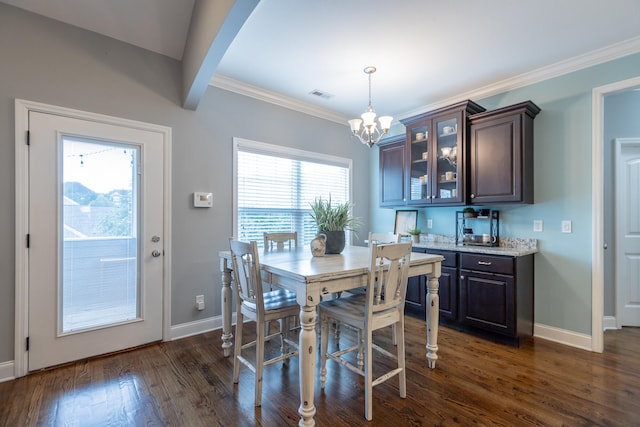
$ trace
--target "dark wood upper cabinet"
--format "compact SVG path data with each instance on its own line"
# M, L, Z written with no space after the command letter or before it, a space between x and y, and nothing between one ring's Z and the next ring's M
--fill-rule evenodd
M495 203L533 203L533 120L541 110L533 102L528 101L507 107L473 115L469 118L470 124L469 179L470 189L468 203L481 205Z
M402 120L406 130L405 150L406 154L404 185L405 204L411 206L460 205L465 203L466 189L466 173L465 162L468 145L469 126L467 118L471 115L485 110L484 108L472 101L468 100ZM381 174L386 173L381 166Z
M398 136L387 138L379 143L379 162L380 174L379 203L381 207L390 207L405 205L404 181L406 156L405 151L405 138L403 134Z

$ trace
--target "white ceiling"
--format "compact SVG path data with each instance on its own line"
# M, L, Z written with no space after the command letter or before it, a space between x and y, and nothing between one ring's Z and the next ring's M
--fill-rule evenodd
M589 64L640 51L640 0L516 0L266 0L262 0L239 32L216 70L216 77L306 102L348 116L359 115L367 105L368 82L362 68L371 64L379 68L372 81L373 106L379 114L404 116L427 106L451 100L460 100L479 88L503 88L523 75L548 75L568 64ZM0 0L6 3L178 59L182 56L195 0ZM329 100L309 95L314 89L333 95Z

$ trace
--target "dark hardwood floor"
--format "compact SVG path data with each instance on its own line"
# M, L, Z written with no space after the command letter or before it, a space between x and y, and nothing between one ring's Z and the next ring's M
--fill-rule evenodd
M423 321L407 316L407 399L398 398L396 378L374 387L374 421L367 423L363 417L364 401L361 378L334 363L328 362L328 377L325 391L316 383L316 425L333 427L362 425L381 426L627 426L640 425L640 327L605 332L605 353L599 354L573 348L536 338L517 348L494 343L441 326L439 336L439 359L435 370L427 369L424 344L425 326ZM298 421L298 372L297 357L288 368L278 364L265 367L262 408L253 407L253 374L243 366L239 385L232 384L232 358L223 358L219 331L66 365L0 384L0 426L275 426L296 425ZM376 367L389 362L383 359L376 359ZM348 338L350 332L344 329L342 334ZM387 335L379 337L388 344ZM245 330L254 331L251 323Z

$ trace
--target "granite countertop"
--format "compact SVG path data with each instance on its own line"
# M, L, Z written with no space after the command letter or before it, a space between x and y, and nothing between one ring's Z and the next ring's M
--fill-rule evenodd
M455 245L455 239L448 236L420 235L420 242L412 246L427 249L443 250L494 255L513 256L517 257L538 253L537 239L525 239L501 237L499 246L495 247L472 245Z

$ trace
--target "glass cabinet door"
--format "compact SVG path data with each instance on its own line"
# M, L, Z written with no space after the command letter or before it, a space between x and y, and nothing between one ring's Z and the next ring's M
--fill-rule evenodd
M453 203L461 201L463 196L460 183L463 178L461 165L462 151L463 122L461 113L433 118L433 126L435 130L433 145L435 153L434 167L431 179L433 180L433 190L431 196L431 203Z
M429 130L429 121L422 121L411 125L407 129L407 137L410 142L410 148L408 151L409 161L408 176L408 204L418 204L423 203L429 199L430 192L429 189L430 182L429 171L430 155L429 148L429 141L432 136Z

